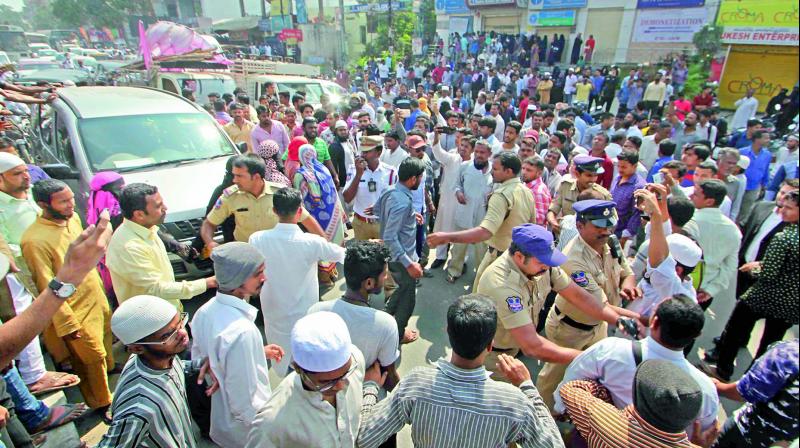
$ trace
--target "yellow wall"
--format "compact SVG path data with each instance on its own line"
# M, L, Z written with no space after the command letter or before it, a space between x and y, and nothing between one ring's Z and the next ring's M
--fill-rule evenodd
M769 100L777 94L781 88L787 88L790 92L798 80L798 47L733 45L727 58L719 89L718 96L721 108L731 109L735 108L734 102L743 97L749 88L755 89L755 96L759 102L759 111L763 112Z

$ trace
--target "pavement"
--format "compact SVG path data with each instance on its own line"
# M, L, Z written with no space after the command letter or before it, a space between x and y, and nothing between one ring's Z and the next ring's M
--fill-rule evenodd
M474 276L474 263L468 262L468 272L453 284L445 282L446 272L441 269L433 270L433 278L422 278L418 287L415 312L408 325L419 331L420 338L416 341L402 346L399 373L401 378L416 366L431 366L439 359L449 356L451 352L446 333L446 310L456 298L470 292ZM734 305L734 288L730 287L721 297L715 299L706 315L706 326L688 359L693 363L697 363L705 350L712 347L712 339L721 333ZM91 446L97 443L105 432L105 425L96 416L79 421L78 428L83 440ZM762 329L762 325L757 325L746 351L741 351L733 378L738 378L749 365L756 350ZM322 300L333 300L341 297L345 289L344 281L341 277L333 287L321 290ZM412 448L410 427L406 426L398 435L398 448ZM187 312L194 313L210 296L206 294L183 303ZM543 365L538 361L521 355L520 359L526 364L534 379ZM725 414L729 414L740 405L724 398L722 402ZM371 306L382 310L384 301L381 295L370 298ZM78 389L67 391L69 402L82 401ZM270 381L274 390L280 380L270 370ZM201 439L198 447L212 447L217 446L209 440ZM787 338L798 337L798 327L794 326L787 334ZM116 384L116 374L111 379L112 391ZM125 355L118 346L118 359ZM257 323L261 328L263 320L259 314ZM430 260L435 259L432 251ZM344 273L343 269L339 266L339 272ZM258 306L255 299L252 304ZM721 414L721 421L726 417Z

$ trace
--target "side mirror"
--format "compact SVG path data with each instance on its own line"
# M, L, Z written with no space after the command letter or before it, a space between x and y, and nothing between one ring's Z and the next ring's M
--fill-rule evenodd
M55 179L80 179L80 172L71 168L65 164L47 164L40 167L51 177Z
M242 155L248 152L248 146L246 142L242 142L238 144L237 143L237 147Z

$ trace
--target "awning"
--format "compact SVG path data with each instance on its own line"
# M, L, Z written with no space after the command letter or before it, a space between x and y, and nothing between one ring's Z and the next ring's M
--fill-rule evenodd
M238 17L219 20L212 23L211 30L215 32L226 31L241 31L253 29L258 27L258 24L261 18L260 16L247 16L245 17Z

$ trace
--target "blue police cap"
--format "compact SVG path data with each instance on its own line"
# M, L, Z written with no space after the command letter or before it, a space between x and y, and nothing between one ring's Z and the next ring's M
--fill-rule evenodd
M559 266L567 261L567 257L562 253L556 249L552 233L543 227L538 225L529 223L514 227L512 230L512 242L516 244L525 254L533 256L541 262L552 267Z
M573 205L573 209L576 213L579 220L585 221L589 221L593 224L599 227L614 227L617 223L616 204L612 201L592 199L575 202Z
M604 169L602 167L602 163L604 159L587 155L578 155L573 158L573 162L576 168L585 171L591 172L596 174L600 174L604 173Z

